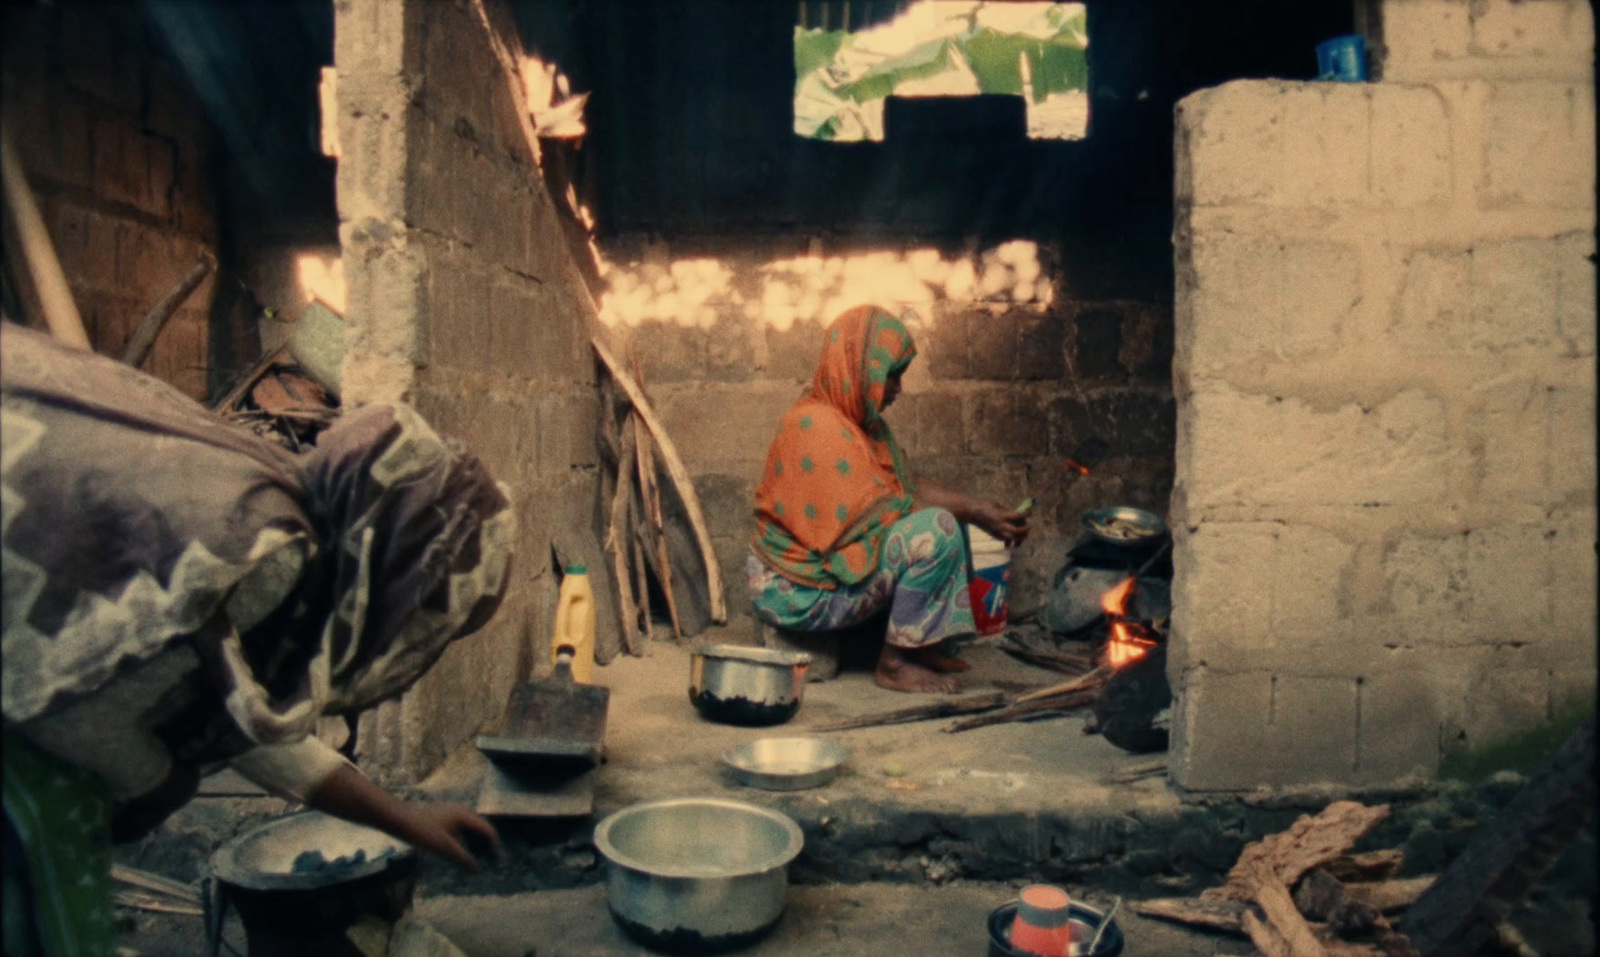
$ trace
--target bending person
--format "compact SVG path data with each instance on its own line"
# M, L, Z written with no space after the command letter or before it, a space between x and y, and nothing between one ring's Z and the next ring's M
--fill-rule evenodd
M143 835L192 797L203 774L227 764L277 794L370 826L475 870L467 836L498 847L490 823L460 805L400 801L311 734L321 715L355 714L405 690L456 640L482 626L497 609L506 587L514 518L507 497L475 457L445 442L403 404L348 410L300 457L228 424L158 380L109 359L68 349L11 322L0 322L0 437L3 441L4 757L6 953L111 953L109 844Z
M949 641L976 632L968 592L969 569L960 522L972 523L1012 545L1024 539L1028 531L1025 514L924 481L914 482L882 412L900 395L903 374L917 353L911 335L900 321L874 306L860 306L844 312L829 326L815 377L801 399L780 421L755 498L756 524L746 574L758 616L773 626L802 631L827 631L858 623L888 607L888 628L875 676L878 685L897 691L953 692L958 682L949 673L967 669L967 664L940 649Z

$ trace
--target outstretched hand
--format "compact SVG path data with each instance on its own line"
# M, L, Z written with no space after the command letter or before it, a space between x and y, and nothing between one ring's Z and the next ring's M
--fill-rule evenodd
M1016 546L1025 540L1029 532L1028 513L1013 510L996 502L977 500L971 508L971 522L1010 546Z
M439 855L472 872L481 871L482 861L470 848L477 847L488 851L486 856L492 859L500 857L502 847L496 831L490 822L462 805L442 802L408 802L404 814L404 827L408 842Z

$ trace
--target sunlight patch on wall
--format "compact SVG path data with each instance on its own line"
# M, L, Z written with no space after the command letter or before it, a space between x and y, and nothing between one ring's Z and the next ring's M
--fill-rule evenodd
M340 256L311 253L296 255L296 275L306 303L318 298L336 313L342 315L346 312L347 291L343 261Z
M634 327L646 323L661 323L707 329L726 317L785 331L801 321L825 324L851 306L872 302L892 311L927 306L943 300L1049 304L1054 291L1040 264L1037 243L1018 239L979 253L947 258L938 249L920 248L828 256L820 253L737 266L726 260L698 258L618 264L602 260L601 275L605 285L600 304L601 320L608 326Z

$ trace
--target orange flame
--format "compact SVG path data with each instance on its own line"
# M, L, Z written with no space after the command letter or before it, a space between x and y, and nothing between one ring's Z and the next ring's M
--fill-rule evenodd
M1130 577L1104 595L1102 606L1110 621L1111 633L1105 649L1106 663L1115 670L1143 657L1156 643L1137 635L1123 618L1128 600L1135 584L1135 579Z

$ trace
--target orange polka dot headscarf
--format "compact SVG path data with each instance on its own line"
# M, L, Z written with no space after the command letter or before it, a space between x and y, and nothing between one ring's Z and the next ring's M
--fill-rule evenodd
M780 421L755 498L756 529L752 541L756 553L778 572L798 583L825 588L857 583L876 570L885 530L913 509L910 477L882 411L888 378L905 370L917 353L911 337L902 322L876 306L858 306L840 315L827 329L817 372L803 397Z

